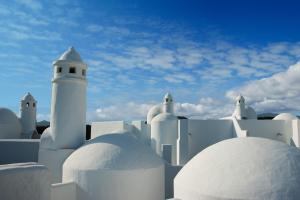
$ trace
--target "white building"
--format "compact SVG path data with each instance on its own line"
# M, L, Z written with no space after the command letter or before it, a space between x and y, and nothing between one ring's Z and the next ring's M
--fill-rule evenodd
M16 139L20 138L29 139L36 133L36 120L37 102L34 98L30 93L27 93L22 99L20 105L20 118L17 117L15 113L14 113L10 110L6 108L0 108L0 139Z
M231 117L209 120L190 119L176 116L173 97L168 92L160 103L149 110L146 121L141 120L129 122L120 121L102 122L93 122L91 129L91 140L85 141L86 90L87 82L86 78L87 66L72 46L53 64L54 73L52 83L51 122L50 126L43 134L40 140L0 140L0 163L11 163L10 157L14 157L13 162L35 161L39 163L0 165L0 199L19 199L24 192L23 199L38 199L43 196L43 199L63 200L161 200L171 198L185 200L204 199L214 200L233 199L300 199L299 189L300 185L300 124L297 117L287 113L283 113L271 120L258 120L255 110L247 105L244 97L239 95L236 100L236 106ZM22 102L21 115L29 120L22 120L23 126L18 118L10 110L0 108L0 135L9 135L19 139L22 131L27 134L33 130L36 112L33 98L26 97ZM14 186L10 187L5 184L8 179ZM11 152L10 156L5 153L1 152ZM29 181L24 183L24 177Z
M44 131L41 138L39 154L39 163L41 163L48 167L52 173L52 183L62 181L62 166L67 157L85 142L86 124L86 89L87 83L86 79L87 65L82 60L80 56L72 46L67 51L63 53L59 59L53 62L53 70L54 72L52 82L51 116L50 119L50 127Z

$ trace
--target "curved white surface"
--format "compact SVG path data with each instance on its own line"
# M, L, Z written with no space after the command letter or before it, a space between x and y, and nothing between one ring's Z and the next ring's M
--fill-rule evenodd
M82 62L82 60L79 54L75 49L74 47L70 47L66 52L64 52L58 60L72 61L81 62Z
M35 163L28 162L30 163L19 163L3 165L0 165L0 199L3 200L51 200L50 194L50 190L49 171L45 166Z
M164 144L168 144L172 145L172 163L176 165L177 159L177 149L178 129L178 121L177 117L170 113L162 113L158 115L151 121L151 145L158 155L162 155L162 145Z
M78 198L94 200L98 199L113 200L129 199L134 200L160 200L164 199L164 163L151 149L141 143L129 134L123 133L114 133L100 136L88 142L73 153L69 157L65 162L63 166L63 182L74 181L79 187Z
M151 122L153 118L161 113L162 113L162 106L163 105L159 104L154 106L148 111L147 116L147 124L151 124Z
M114 133L110 134L106 134L95 138L89 141L84 145L74 152L66 161L64 165L65 168L73 168L78 170L91 169L127 170L141 169L154 168L159 166L162 164L162 160L149 148L141 143L131 135L127 133Z
M174 179L174 186L175 198L193 200L199 199L203 200L240 199L268 199L279 200L286 199L293 200L300 199L300 150L280 142L261 138L238 138L225 140L209 147L202 151L189 161Z
M18 118L15 113L10 110L6 108L0 108L0 124L6 124L17 123L18 119Z
M16 139L21 137L22 126L18 118L15 113L14 113L10 110L6 108L0 108L0 139Z
M28 92L22 99L23 101L34 102L36 101L33 96L32 96L30 92Z
M73 47L70 47L58 60L53 63L54 69L54 75L52 81L51 113L50 122L52 137L57 148L62 149L75 149L81 146L85 142L86 124L86 92L87 84L86 75L87 65L83 63L79 55ZM72 74L70 72L70 67L75 68ZM59 68L61 68L61 72L55 71Z
M33 133L36 131L36 118L37 102L34 98L30 93L27 93L23 98L21 101L20 114L20 120L22 127L22 138L28 138L26 139L32 138Z
M286 121L290 120L294 120L298 119L296 116L290 113L282 113L273 118L273 120L286 120Z

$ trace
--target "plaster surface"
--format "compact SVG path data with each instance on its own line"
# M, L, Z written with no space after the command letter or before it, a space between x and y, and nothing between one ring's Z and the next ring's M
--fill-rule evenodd
M45 166L34 163L19 163L17 164L0 165L0 199L3 200L50 200L50 183L49 172Z
M0 164L20 163L25 162L36 162L38 161L39 141L38 139L0 139Z
M89 141L70 156L65 162L63 168L63 182L73 181L77 183L78 187L77 197L81 200L87 199L92 200L100 199L111 200L121 200L125 199L136 200L160 200L164 199L164 163L150 148L141 143L129 134L123 133L114 133L100 136Z
M290 146L281 142L263 138L248 137L244 138L238 138L225 140L209 147L198 154L191 160L187 163L175 178L174 182L175 198L191 200L202 199L200 200L243 199L247 200L254 199L266 199L279 200L286 199L293 200L300 199L300 153L299 149Z

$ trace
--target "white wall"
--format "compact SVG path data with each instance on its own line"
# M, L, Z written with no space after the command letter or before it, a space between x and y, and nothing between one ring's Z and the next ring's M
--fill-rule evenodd
M171 198L174 196L174 185L173 181L175 177L182 168L182 166L174 166L167 163L165 163L165 197L166 199Z
M138 137L143 143L147 145L151 145L151 135L150 125L145 122L147 121L132 121L132 133Z
M110 134L114 132L122 130L126 130L130 132L131 130L131 125L128 124L123 121L106 121L102 122L93 122L91 126L91 139L92 139L98 136L106 134Z
M50 189L49 172L46 167L35 163L17 163L19 164L0 165L0 199L3 200L50 200Z
M177 149L177 165L184 165L189 159L189 152L188 136L189 138L188 131L188 119L182 119L178 120L178 130Z
M77 187L75 182L65 182L67 183L62 183L52 184L51 187L51 200L76 200L76 187Z
M236 118L234 117L232 117L233 127L233 137L246 137L248 136L248 132L247 130L243 130L240 126Z
M40 140L34 139L1 139L0 142L0 164L18 163L25 162L36 162L38 161L39 141Z
M72 149L60 149L56 150L46 149L40 148L39 150L38 161L39 163L44 165L50 170L51 174L51 183L58 183L62 182L62 167L64 163L64 161L76 150Z
M84 79L70 78L64 77L66 78L54 79L52 86L51 115L50 122L51 129L51 133L53 137L56 148L61 149L73 149L77 148L83 144L85 140L86 126L86 83Z
M276 120L238 120L239 126L240 124L241 129L246 130L247 130L248 136L253 137L262 137L280 141L286 142L287 139L286 139L289 135L292 136L292 125L290 121Z
M70 170L64 170L63 177L64 175L64 180L68 180L73 179L77 184L77 200L164 200L164 166L162 165L156 168L141 169L123 170L99 170L101 171L93 170L82 170L77 172Z
M204 149L209 146L223 140L227 139L232 138L233 134L233 125L232 120L196 120L192 119L188 121L189 144L189 157L191 158Z
M297 147L300 147L300 120L293 120L292 123L293 134L291 143L293 143L291 144Z

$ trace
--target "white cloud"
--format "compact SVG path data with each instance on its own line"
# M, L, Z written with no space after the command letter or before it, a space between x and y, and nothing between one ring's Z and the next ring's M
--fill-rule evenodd
M240 93L245 96L247 102L253 105L255 109L261 112L270 112L289 111L296 112L300 111L300 106L299 102L300 98L300 86L299 88L300 80L300 62L291 66L285 71L275 74L267 78L251 81L244 85L235 89L231 90L226 93L226 96L231 99L235 98L236 95Z
M17 2L33 10L41 10L43 7L41 3L39 1L35 0L16 0Z
M99 25L94 24L90 24L92 25L87 26L87 31L92 32L98 32L103 30L103 27Z
M223 117L228 116L232 113L233 109L233 105L229 104L224 104L224 102L210 98L202 98L199 102L195 104L191 103L175 103L174 108L175 106L175 114L179 116L185 116L190 118L203 119L214 119ZM155 103L142 103L131 102L120 105L114 105L106 107L96 109L95 111L88 113L88 117L89 121L95 121L118 120L145 120L148 112L151 107L155 105Z
M177 72L172 74L168 74L163 78L167 81L171 83L181 83L190 84L195 82L195 78L190 74L186 73L181 73Z
M191 103L183 102L175 103L175 111L177 115L186 116L190 118L207 119L213 118L215 119L231 115L234 109L234 100L239 93L245 96L247 105L253 106L256 111L260 113L263 112L293 112L295 113L300 111L300 87L299 89L300 81L300 62L289 67L286 71L275 74L267 78L251 81L244 85L235 89L229 90L226 94L229 100L219 100L211 98L201 98L198 103ZM145 119L148 111L155 103L145 103L141 104L133 102L129 103L125 103L121 105L114 105L97 109L89 115L89 120L122 120Z
M126 28L122 27L112 26L106 26L95 24L89 24L86 29L88 32L95 33L99 33L106 34L111 36L112 35L116 35L125 36L130 34L130 30Z
M102 108L99 108L92 112L88 113L88 119L91 121L96 120L104 120L102 121L109 120L120 120L145 119L146 115L148 111L153 105L154 104L139 104L134 102L130 102L123 105L114 105Z
M37 116L37 122L39 122L45 120L50 121L50 114L46 114L38 113Z

